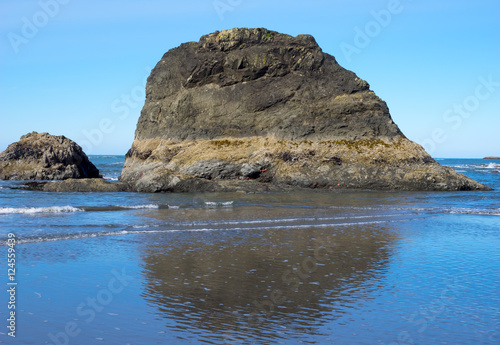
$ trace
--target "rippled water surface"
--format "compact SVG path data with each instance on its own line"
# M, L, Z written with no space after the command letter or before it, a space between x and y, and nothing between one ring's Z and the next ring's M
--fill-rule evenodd
M500 161L476 160L440 160L445 164L496 189L491 192L345 192L341 193L311 192L261 194L222 194L44 193L10 189L23 182L0 181L0 237L4 261L0 273L4 286L0 295L0 320L7 320L8 314L6 240L9 233L15 233L17 240L16 339L7 336L7 321L0 321L0 342L7 344L399 344L499 344L500 337ZM91 157L107 179L114 180L119 176L124 157Z

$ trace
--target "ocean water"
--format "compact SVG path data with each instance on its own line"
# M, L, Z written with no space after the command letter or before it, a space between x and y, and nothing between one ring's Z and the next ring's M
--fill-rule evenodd
M223 194L49 193L11 189L23 182L0 181L0 275L3 286L0 290L0 343L7 344L412 344L499 344L500 337L500 161L465 159L442 159L442 163L496 189L490 192L309 192L254 194L232 193ZM93 156L92 160L108 180L117 180L124 156ZM15 339L8 335L9 313L15 309ZM15 275L8 271L8 252L15 254ZM15 282L14 309L8 309L11 293L11 282ZM15 236L16 243L8 243L9 236Z

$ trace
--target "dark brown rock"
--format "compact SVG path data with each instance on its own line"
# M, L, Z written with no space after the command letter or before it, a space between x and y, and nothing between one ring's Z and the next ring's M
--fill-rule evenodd
M48 192L123 192L129 190L128 186L124 183L110 182L100 178L95 179L69 179L62 181L51 182L45 183L41 190Z
M121 179L137 191L157 192L161 191L250 190L264 184L278 188L298 188L412 190L485 190L489 188L437 163L421 146L407 139L392 120L387 105L369 89L369 84L338 64L333 56L323 52L311 35L301 35L294 37L262 29L233 29L204 36L197 42L186 43L167 52L152 71L146 86L146 101L138 121L134 142L126 157Z
M32 132L21 137L19 141L9 145L7 149L0 154L0 179L5 180L61 180L71 178L96 178L100 177L98 170L90 161L79 145L73 141L63 136L54 136L47 133L42 133Z
M271 136L279 139L296 140L350 139L355 140L377 137L391 138L403 135L391 119L387 105L370 90L368 83L339 65L333 56L323 53L312 36L302 35L295 37L263 29L233 29L204 36L197 42L186 43L167 52L153 70L148 80L146 91L147 99L137 126L136 139L161 138L179 140L211 139L225 137Z

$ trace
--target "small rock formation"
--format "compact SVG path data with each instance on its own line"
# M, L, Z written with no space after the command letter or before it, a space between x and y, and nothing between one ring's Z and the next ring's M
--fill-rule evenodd
M98 169L91 163L81 147L71 140L63 136L54 136L47 133L42 133L32 132L21 137L19 141L9 145L7 149L0 154L0 179L5 180L60 180L72 178L96 178L100 177Z
M126 157L121 179L137 191L150 192L171 191L232 190L236 184L253 191L256 185L336 189L421 190L485 190L489 188L437 163L421 146L408 140L393 121L386 104L369 89L369 84L338 64L333 56L323 53L312 36L302 35L295 37L264 29L233 29L202 36L199 42L188 42L167 52L152 71L146 86L146 101L138 121L134 142Z
M48 192L122 192L130 190L126 184L122 183L109 182L103 179L99 178L86 178L84 179L68 179L63 181L49 182L44 184L42 189L38 189Z
M496 160L500 160L500 157L490 156L483 158L484 159Z

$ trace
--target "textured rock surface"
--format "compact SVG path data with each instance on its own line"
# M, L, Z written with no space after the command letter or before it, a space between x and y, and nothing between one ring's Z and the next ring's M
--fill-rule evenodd
M128 186L123 183L108 182L103 179L99 178L94 178L90 179L68 179L63 181L51 182L46 183L41 190L48 192L121 192L128 191Z
M484 158L485 159L490 159L499 160L500 158L500 157L493 156L489 156Z
M408 140L392 120L387 105L370 90L368 83L337 64L334 57L322 52L312 36L302 35L294 37L263 29L233 29L202 36L199 42L189 42L167 52L151 73L146 88L146 101L138 122L134 143L127 154L121 180L131 185L134 190L150 192L165 191L224 190L234 188L236 182L250 190L262 185L338 189L477 190L488 188L437 163L418 145Z
M386 104L371 91L368 84L353 73L339 66L333 57L323 53L311 35L301 35L294 37L262 29L234 29L204 36L197 42L186 43L166 53L151 73L146 87L147 99L137 126L136 139L149 139L157 137L174 140L191 140L227 137L272 136L281 139L296 140L357 139L378 137L391 138L402 134L392 121Z
M47 133L42 133L32 132L21 137L19 141L8 146L8 148L0 154L0 179L7 180L59 180L71 178L95 178L100 177L98 169L91 163L81 147L71 140L63 136L54 136Z

